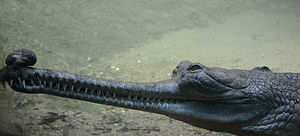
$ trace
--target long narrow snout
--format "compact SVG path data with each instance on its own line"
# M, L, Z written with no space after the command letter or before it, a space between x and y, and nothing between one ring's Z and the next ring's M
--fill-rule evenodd
M170 104L178 102L185 99L181 95L176 81L171 79L157 82L145 83L125 82L101 79L94 78L85 76L81 76L74 74L42 69L37 69L29 67L24 67L8 66L2 70L6 70L2 77L3 82L7 82L12 89L24 93L37 93L48 94L75 99L110 105L134 109L160 113Z
M89 77L69 73L43 69L39 69L31 67L36 63L36 55L30 50L23 49L16 51L7 56L6 61L7 66L1 69L0 76L1 83L7 82L12 89L24 93L36 93L49 94L57 96L64 97L86 101L110 105L134 109L151 112L162 113L164 112L165 108L169 107L168 105L179 102L185 99L180 93L178 86L177 81L172 79L156 82L144 83L126 82L109 80Z
M7 66L0 70L0 82L7 82L12 89L19 92L35 94L35 93L48 94L68 98L109 105L156 113L163 114L175 119L180 120L195 126L209 129L209 130L230 132L235 134L248 135L257 135L263 133L254 131L250 128L248 132L248 127L254 121L258 121L269 115L269 111L277 107L269 103L272 99L265 101L265 96L261 97L260 95L271 91L264 88L267 84L263 86L255 86L264 83L272 82L274 78L270 78L270 76L275 77L282 75L269 72L248 70L229 70L220 68L208 67L198 63L194 63L187 61L181 62L174 71L171 79L155 82L144 83L115 81L78 75L69 73L31 67L36 61L36 57L32 51L28 50L19 50L9 55L6 60ZM293 124L293 134L298 134L297 124ZM287 81L284 77L282 81ZM285 130L281 134L286 134Z

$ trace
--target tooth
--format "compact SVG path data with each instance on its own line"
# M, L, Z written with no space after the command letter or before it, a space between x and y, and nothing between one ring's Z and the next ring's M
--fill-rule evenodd
M116 94L117 93L113 93L113 98L115 98Z
M21 79L18 77L19 84L21 85L22 83Z
M155 105L155 103L151 103L151 105L149 106L154 107Z
M57 90L61 89L60 88L60 83L58 81L57 86Z
M131 98L130 94L129 96L128 94L127 99L130 100Z
M68 84L64 84L63 91L66 91L67 85Z
M39 87L41 87L41 83L42 85L41 80L40 78L39 78L38 77Z
M91 96L92 94L93 96L94 90L93 88L90 92Z
M22 81L23 88L25 88L26 87L25 82L25 80Z
M101 92L99 89L97 92L97 96L101 97L100 96Z
M79 93L81 89L80 85L77 89L77 93Z
M86 88L84 94L87 94L88 88Z
M32 86L36 86L35 85L32 79L30 80L32 85Z
M10 81L10 85L12 88L13 83L13 79L11 79Z
M49 88L52 89L52 83L54 82L50 81Z
M44 87L46 87L46 81L45 79L43 83Z
M74 88L73 84L71 87L71 92L73 92Z

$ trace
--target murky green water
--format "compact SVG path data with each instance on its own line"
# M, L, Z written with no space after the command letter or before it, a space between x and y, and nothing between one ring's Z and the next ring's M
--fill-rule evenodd
M224 0L211 1L183 0L179 1L165 0L144 1L134 0L77 1L65 0L55 0L51 1L45 0L36 1L30 0L0 0L0 45L2 62L7 54L14 50L21 48L27 48L35 51L38 56L38 63L35 67L64 71L103 78L130 81L154 81L169 78L172 70L181 60L189 60L211 66L241 69L250 69L256 66L268 65L273 71L288 72L299 72L300 64L300 2L296 0L264 0L250 1L234 0L230 1ZM158 115L133 111L110 107L40 95L36 97L17 93L2 91L1 105L4 109L1 121L9 124L9 131L16 131L20 134L31 135L55 135L59 134L70 135L69 128L75 131L84 130L83 135L94 135L91 133L106 135L193 135L207 133L180 122ZM108 125L103 128L114 128L105 133L101 130L96 130L93 124L77 124L72 128L66 127L73 123L63 121L53 125L37 127L41 113L54 112L63 113L69 116L80 113L87 117L86 123L95 118L102 118L107 114L122 120L119 125ZM133 127L150 128L157 125L160 130L151 132L137 131L122 132L118 129L123 122L132 123ZM209 135L221 135L221 134L209 132ZM15 98L21 98L15 104ZM102 127L108 123L98 124ZM20 102L23 107L17 107ZM58 104L55 106L48 106L52 104ZM28 128L28 123L33 125ZM73 107L69 109L64 106ZM19 115L11 114L13 112Z

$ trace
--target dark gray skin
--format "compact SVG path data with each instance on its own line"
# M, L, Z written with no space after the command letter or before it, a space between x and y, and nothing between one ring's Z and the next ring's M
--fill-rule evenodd
M0 79L2 83L6 82L13 90L25 93L40 93L104 104L162 114L187 123L197 127L205 128L214 131L227 132L238 135L273 135L300 136L300 73L274 73L267 67L257 67L250 70L239 70L235 69L229 70L221 68L212 67L208 67L199 63L193 63L189 61L184 61L179 64L173 72L172 79L149 83L144 83L124 82L94 78L67 73L29 67L35 64L36 59L34 53L29 50L24 49L12 53L7 57L6 62L7 66L1 69L0 74Z

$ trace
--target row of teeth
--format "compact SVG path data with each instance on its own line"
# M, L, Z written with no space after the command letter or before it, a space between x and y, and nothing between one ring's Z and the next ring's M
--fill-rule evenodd
M128 101L139 101L143 102L143 101L147 102L156 103L175 103L180 100L167 99L151 97L148 97L138 96L119 94L115 92L103 91L101 90L105 90L105 88L101 89L96 89L85 87L77 87L74 85L69 85L65 83L58 82L54 82L48 79L44 80L42 80L39 78L37 78L35 83L31 78L30 81L22 80L19 76L18 78L18 82L22 87L26 89L27 86L50 89L56 91L60 91L65 92L67 91L72 92L83 95L104 98L120 99ZM12 88L14 81L12 78L9 83Z

